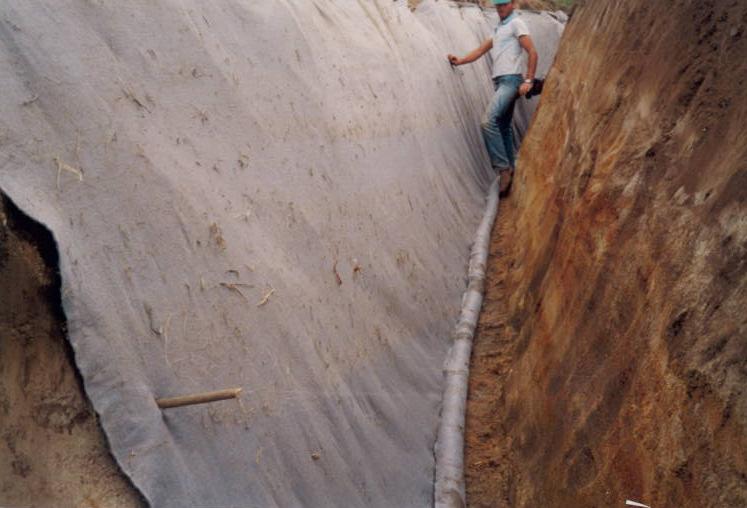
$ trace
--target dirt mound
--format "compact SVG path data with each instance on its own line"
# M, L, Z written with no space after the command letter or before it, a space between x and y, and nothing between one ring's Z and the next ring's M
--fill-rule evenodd
M747 142L742 121L747 113L747 4L742 2L660 3L634 0L623 3L587 2L578 7L567 30L532 129L524 142L513 202L515 221L498 234L494 248L503 254L501 270L494 266L492 308L483 318L477 344L468 425L468 498L473 506L619 506L628 498L654 506L747 506L747 396L747 219Z
M56 250L50 233L23 215L0 195L0 505L50 507L131 507L142 506L139 496L120 473L109 452L95 414L83 393L81 383L73 366L72 353L65 337L64 315L60 306L59 277L56 271Z

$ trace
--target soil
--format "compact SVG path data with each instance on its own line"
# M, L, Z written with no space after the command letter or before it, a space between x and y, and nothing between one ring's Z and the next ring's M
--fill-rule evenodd
M523 143L511 198L501 203L492 249L487 295L475 345L466 428L467 501L470 506L575 507L623 506L627 498L653 507L747 507L747 241L747 137L744 133L747 99L747 3L728 0L703 2L630 0L626 2L578 2L546 84L537 114Z
M515 253L514 244L511 240L515 235L515 223L519 212L514 199L501 200L499 211L491 237L490 254L485 288L486 292L480 319L475 334L469 383L465 435L465 473L468 506L479 507L514 506L514 500L511 461L508 456L510 448L503 446L503 441L509 433L502 426L501 410L505 401L503 390L507 375L510 371L515 334L507 322L509 313L506 277L515 264Z
M72 351L66 339L64 314L61 307L56 248L49 232L23 215L15 206L0 195L0 506L75 508L121 507L128 508L145 506L143 500L120 471L110 453L94 412L82 389L81 380L74 366Z

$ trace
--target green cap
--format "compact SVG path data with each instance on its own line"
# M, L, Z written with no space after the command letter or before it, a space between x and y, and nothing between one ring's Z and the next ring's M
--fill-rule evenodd
M492 0L493 5L502 5L511 3L512 0Z

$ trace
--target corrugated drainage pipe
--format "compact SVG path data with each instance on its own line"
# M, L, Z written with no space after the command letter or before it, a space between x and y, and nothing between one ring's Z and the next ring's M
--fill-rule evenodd
M491 231L496 217L499 199L498 192L498 183L497 178L489 188L485 213L476 233L470 257L468 272L468 286L463 296L461 314L454 333L454 342L448 353L444 366L445 384L440 423L435 448L435 467L434 502L435 508L460 508L465 506L464 457L464 433L466 402L468 386L469 368L473 339L483 299L485 277Z

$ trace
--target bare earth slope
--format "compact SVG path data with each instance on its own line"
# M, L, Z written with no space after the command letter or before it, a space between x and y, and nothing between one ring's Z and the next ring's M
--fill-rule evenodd
M747 294L747 135L743 129L747 109L747 3L734 1L662 3L633 0L623 2L601 1L581 3L569 25L534 124L522 147L517 184L509 205L517 219L509 226L499 220L494 249L503 257L493 270L492 290L477 341L468 424L468 500L474 506L619 506L628 498L654 506L747 507Z
M73 366L72 353L65 337L64 320L60 306L59 277L56 272L55 250L51 236L44 228L25 217L11 204L0 198L0 506L67 507L93 508L97 507L126 508L144 506L139 496L114 463L92 407L85 396Z

